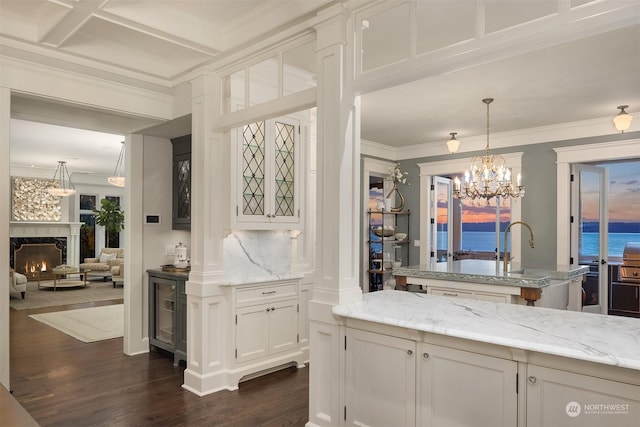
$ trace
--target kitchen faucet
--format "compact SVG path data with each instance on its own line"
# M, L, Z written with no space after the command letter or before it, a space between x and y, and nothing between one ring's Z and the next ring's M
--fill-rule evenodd
M506 228L504 234L504 247L503 268L503 272L506 273L508 272L508 265L510 260L507 255L507 248L508 234L512 226L516 224L521 224L528 228L530 235L529 246L534 249L534 234L530 225L525 222L521 221L517 221L509 224Z

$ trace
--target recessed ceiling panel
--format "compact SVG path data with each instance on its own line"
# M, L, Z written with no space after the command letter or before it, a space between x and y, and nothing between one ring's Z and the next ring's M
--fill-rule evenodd
M82 29L71 36L62 47L65 50L104 62L111 62L118 66L144 72L164 78L170 78L208 60L206 55L156 37L137 31L101 19L93 18L82 27Z
M25 39L33 42L37 42L43 34L53 25L62 19L72 9L44 0L0 0L0 7L2 11L0 15L0 33L2 34Z
M368 71L386 65L392 64L409 58L410 40L410 33L409 4L405 3L369 16L361 20L362 60L362 71Z
M511 27L540 18L558 13L558 0L497 0L485 2L485 29L486 33L491 33Z
M152 5L148 2L136 0L121 0L108 2L101 10L150 27L214 49L222 49L223 30L228 23L237 19L258 5L264 2L257 0L245 0L241 1L233 0L199 1L155 1Z
M417 43L416 47L418 55L474 38L476 34L476 8L477 2L473 0L450 2L417 2L416 9Z

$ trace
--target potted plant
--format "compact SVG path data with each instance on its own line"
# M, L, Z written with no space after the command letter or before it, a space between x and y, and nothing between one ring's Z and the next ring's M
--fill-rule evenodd
M118 241L118 239L112 239L120 233L124 228L124 213L121 209L118 203L113 200L107 199L105 198L100 201L101 205L101 209L93 209L96 224L104 226L107 234L107 242L106 247L111 247L110 244L113 240ZM119 247L118 243L115 247Z

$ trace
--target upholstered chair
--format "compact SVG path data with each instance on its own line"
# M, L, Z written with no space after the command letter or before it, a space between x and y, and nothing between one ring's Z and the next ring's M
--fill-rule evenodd
M79 265L79 269L82 271L86 271L88 276L102 276L104 281L106 281L108 277L112 276L111 270L113 266L117 266L124 262L124 248L102 248L100 254L100 256L95 258L85 258L84 262Z
M9 281L10 285L10 292L17 293L21 295L22 299L26 299L25 298L27 287L27 279L25 275L16 272L11 268L9 273L10 279Z

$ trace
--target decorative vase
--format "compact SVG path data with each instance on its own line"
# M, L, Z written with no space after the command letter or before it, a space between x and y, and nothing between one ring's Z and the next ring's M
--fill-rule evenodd
M403 211L404 208L406 203L404 197L398 189L397 186L397 181L394 180L394 184L392 188L389 192L386 197L385 202L391 198L394 192L397 193L397 196L400 200L400 205L398 206L393 207L393 206L388 209L392 212L399 212Z

